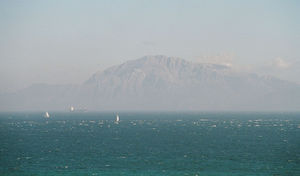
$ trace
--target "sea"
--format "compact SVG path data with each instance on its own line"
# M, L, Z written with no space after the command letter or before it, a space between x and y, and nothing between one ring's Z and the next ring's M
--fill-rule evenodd
M120 122L115 122L116 112L49 112L51 118L43 118L44 112L22 112L12 113L0 113L0 176L7 176L128 176L273 176L300 176L300 112L278 112L274 113L264 112L118 112Z

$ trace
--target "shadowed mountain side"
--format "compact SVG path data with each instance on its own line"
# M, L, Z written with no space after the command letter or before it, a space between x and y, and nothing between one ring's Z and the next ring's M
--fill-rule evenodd
M12 95L5 95L6 102L1 101L1 110L13 109L17 109L21 108L33 110L49 109L60 110L66 109L70 105L87 107L90 110L238 110L298 110L300 107L300 87L296 84L271 77L261 77L253 74L237 72L226 66L214 64L201 64L189 62L182 59L163 56L147 56L140 59L129 61L120 65L111 67L101 72L96 73L82 85L76 86L63 86L35 85Z

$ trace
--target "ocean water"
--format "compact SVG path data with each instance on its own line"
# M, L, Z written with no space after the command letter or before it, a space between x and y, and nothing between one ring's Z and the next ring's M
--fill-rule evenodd
M239 176L255 175L268 176L295 176L300 175L300 113L174 113L138 113L130 112L118 113L121 120L118 124L114 123L115 113L60 113L50 112L51 119L42 118L43 113L30 113L0 113L0 176L13 176L18 175L23 176L86 175L113 176L118 175L151 176L157 175L170 176Z

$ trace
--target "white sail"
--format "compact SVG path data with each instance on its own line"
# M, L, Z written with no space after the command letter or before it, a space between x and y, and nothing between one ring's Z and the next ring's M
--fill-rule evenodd
M50 118L50 115L47 111L44 116L46 118Z
M70 112L73 112L75 109L72 105L70 108Z
M116 118L116 122L119 122L120 120L119 115L117 115Z

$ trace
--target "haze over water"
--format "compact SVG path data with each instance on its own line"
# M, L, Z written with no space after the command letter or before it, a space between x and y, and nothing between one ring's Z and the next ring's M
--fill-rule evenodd
M300 176L300 170L300 10L300 1L294 0L239 1L233 0L166 0L162 1L134 0L119 1L103 0L99 1L85 0L44 1L28 0L24 1L0 0L0 176L152 176Z

